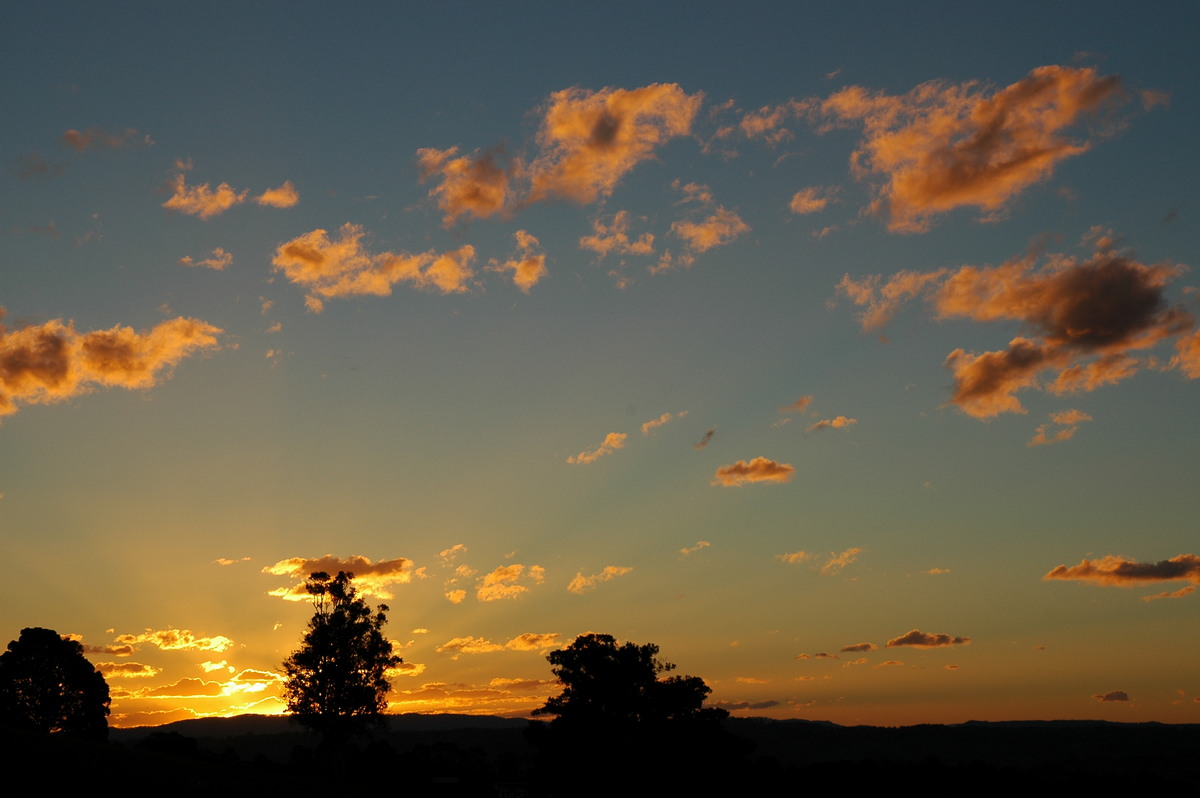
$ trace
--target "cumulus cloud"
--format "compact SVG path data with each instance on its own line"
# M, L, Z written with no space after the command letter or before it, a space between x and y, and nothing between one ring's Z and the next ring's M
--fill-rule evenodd
M1101 703L1112 702L1128 702L1130 699L1126 691L1112 691L1102 694L1094 694L1090 697Z
M568 592L581 594L593 588L599 583L608 581L629 573L634 569L630 567L609 565L605 567L600 573L586 576L580 570L567 587Z
M83 131L72 129L67 130L62 136L62 140L65 144L78 152L82 152L94 148L119 149L129 146L148 146L155 142L147 135L140 135L135 128L129 128L117 133L112 133L101 127L91 127Z
M306 601L312 597L305 591L304 583L313 573L323 572L332 576L341 571L354 574L354 588L363 596L375 596L385 600L393 598L391 586L411 582L413 562L403 557L390 560L373 561L360 555L343 558L328 554L318 558L293 557L278 562L262 569L262 573L285 576L296 581L293 585L268 591L268 595L276 596L289 601Z
M180 264L186 266L199 266L221 271L233 263L233 256L221 247L217 247L212 252L210 257L197 261L190 256L185 256L179 260Z
M701 541L697 541L695 545L690 547L685 547L680 550L680 554L685 557L700 550L711 546L711 542L702 540Z
M828 206L836 197L836 189L825 187L810 187L796 192L791 199L789 206L793 214L804 215L819 212Z
M666 424L677 418L682 418L686 416L689 411L682 411L676 415L666 412L657 418L647 421L641 425L641 431L644 437L650 435L653 430Z
M856 419L844 417L840 415L834 418L819 420L806 427L805 431L809 432L824 429L840 429L845 428L857 423Z
M457 659L460 654L468 654L489 653L504 650L504 646L482 638L469 636L454 638L435 648L436 653L450 653L453 659Z
M184 174L177 174L171 182L172 196L163 203L163 207L174 210L206 220L213 216L219 215L233 207L244 202L248 194L247 190L236 190L226 183L222 183L213 191L208 183L191 186L187 186Z
M253 199L259 205L277 208L290 208L296 206L299 201L299 195L291 181L285 181L282 185L276 188L266 190L260 195Z
M544 580L544 569L536 565L530 566L527 570L523 564L512 564L505 566L499 566L491 572L482 576L477 583L476 596L479 601L491 601L508 598L516 598L529 590L528 584L542 584Z
M903 635L887 641L886 648L907 646L921 648L947 647L957 645L968 645L971 641L970 637L958 637L940 633L925 633L914 629Z
M851 652L871 652L877 650L875 644L868 642L864 642L860 643L848 645L839 650L844 653Z
M465 600L468 592L464 589L454 589L446 591L445 596L451 603L458 604Z
M339 230L336 238L331 239L326 230L316 229L277 246L272 262L274 269L283 272L289 281L310 291L305 303L316 313L323 308L322 299L363 295L389 296L395 283L406 282L417 288L448 294L466 292L471 286L475 276L469 264L474 260L475 250L470 244L442 254L431 251L415 254L385 252L371 254L364 245L365 230L359 225L346 223Z
M459 156L457 146L444 150L425 148L417 150L417 160L424 180L436 176L440 181L430 190L430 196L436 199L443 214L443 224L450 228L461 216L470 215L479 218L487 218L505 211L512 198L512 190L509 165L501 162L499 153L493 152L476 153L471 156Z
M126 678L136 678L153 677L159 673L159 669L149 665L135 662L100 662L95 664L96 669L108 680L116 680Z
M710 443L716 431L716 427L712 427L705 432L700 441L695 444L693 448L697 450L702 450Z
M486 268L490 271L501 272L511 271L514 284L527 295L531 288L548 273L545 264L546 255L533 251L540 246L538 239L524 230L519 230L514 234L517 244L517 252L511 257L502 263L493 260Z
M78 396L99 387L121 387L131 389L151 388L182 359L196 353L217 348L217 337L222 330L203 321L179 317L139 333L128 327L116 326L107 330L78 333L73 322L64 323L58 319L12 331L0 322L0 416L16 413L18 404L47 404Z
M865 135L852 155L851 168L858 177L883 176L870 210L887 216L889 230L908 233L928 231L933 216L961 207L978 207L988 219L997 217L1022 190L1049 177L1062 160L1088 151L1091 141L1068 137L1068 130L1106 103L1123 97L1117 76L1099 76L1094 69L1047 66L1034 69L1026 78L995 92L974 82L954 85L936 81L920 85L903 96L892 96L852 86L833 94L816 107L815 115L829 124L862 123Z
M724 246L751 229L735 212L719 207L708 217L698 222L693 222L680 220L671 224L671 232L684 241L689 252L702 253L719 246Z
M1026 412L1016 395L1021 390L1041 388L1056 394L1071 394L1121 382L1155 361L1138 359L1134 354L1173 337L1190 335L1197 322L1185 309L1166 305L1164 286L1183 269L1167 261L1147 266L1130 254L1112 249L1114 238L1106 232L1087 239L1096 249L1085 261L1063 254L1049 254L1042 268L1034 270L1038 258L1031 253L995 267L968 266L923 274L903 272L884 282L878 275L858 280L845 277L838 290L866 309L861 317L864 329L872 329L887 321L904 301L923 294L932 302L939 318L964 318L979 322L1009 320L1025 324L1029 334L1013 338L1005 349L977 354L957 349L948 354L945 365L954 373L955 388L951 403L970 416L983 419L1007 412ZM1171 361L1190 377L1185 360ZM1042 372L1052 372L1044 383Z
M584 236L579 239L580 248L596 252L602 259L611 253L642 256L653 254L655 237L652 233L644 233L633 240L628 236L629 222L629 211L622 210L615 213L607 225L599 217L592 222L593 233L589 236Z
M169 628L165 630L156 630L148 629L143 633L135 635L129 634L121 634L114 639L117 644L135 646L145 644L153 645L163 650L189 650L223 652L233 645L233 641L225 636L202 637L195 635L191 630Z
M790 481L796 469L792 465L780 463L763 457L757 457L748 462L740 460L730 465L722 466L717 469L712 480L712 485L735 486L758 482L771 482L784 483Z
M1138 562L1121 556L1110 555L1094 560L1083 559L1077 566L1059 565L1043 576L1043 580L1072 580L1090 582L1096 585L1125 587L1167 581L1188 581L1195 585L1200 585L1200 556L1192 554L1181 554L1167 560L1151 563ZM1188 586L1171 594L1162 594L1156 597L1178 597L1193 592L1194 587Z
M562 641L560 633L524 633L510 640L505 645L506 649L519 651L544 651L560 645Z
M573 464L589 464L604 456L624 447L626 441L629 436L625 433L610 432L605 438L598 448L591 451L584 451L568 457L567 462Z
M541 150L529 167L531 202L555 195L581 203L589 203L611 194L619 181L640 162L652 157L654 150L672 138L689 134L702 99L702 94L687 95L677 84L655 84L638 89L628 90L608 88L595 92L573 87L551 95L537 139Z

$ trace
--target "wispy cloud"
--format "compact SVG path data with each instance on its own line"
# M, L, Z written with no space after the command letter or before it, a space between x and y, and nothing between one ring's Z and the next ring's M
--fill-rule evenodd
M513 256L503 262L492 260L486 268L490 271L503 273L511 270L513 283L523 292L528 294L531 288L548 274L545 264L546 255L534 251L540 247L538 239L524 230L519 230L514 234L517 244L517 249Z
M708 446L716 432L716 427L712 427L705 432L700 441L693 445L693 448L697 450L702 450Z
M109 149L120 149L132 146L149 146L155 143L148 135L140 135L136 129L129 128L117 133L112 133L101 127L91 127L82 131L74 129L67 130L62 136L62 142L78 152L96 148Z
M668 423L677 418L682 418L689 414L687 410L674 415L667 411L657 418L649 420L641 425L641 431L643 436L648 436L656 429Z
M700 550L711 546L711 542L702 540L701 541L697 541L695 545L690 547L685 547L680 550L680 554L685 557Z
M536 564L526 568L523 564L513 564L505 566L500 566L479 578L475 595L478 600L486 602L509 598L515 598L529 591L529 584L542 584L544 580L544 569Z
M590 451L584 451L568 457L567 462L573 464L589 464L604 456L624 447L628 437L626 433L611 432L607 435L598 448Z
M605 567L600 573L586 576L580 570L568 585L567 590L572 593L581 594L593 588L601 582L606 582L629 573L634 569L631 567L610 565Z
M592 220L593 234L579 238L579 247L595 252L602 258L612 254L645 256L653 254L655 237L652 233L647 232L642 234L635 239L631 239L628 234L630 219L628 211L623 210L615 213L610 222L606 224L599 218Z
M806 427L805 432L810 432L825 429L842 429L856 424L858 420L840 415L830 419L821 419Z
M218 271L223 270L233 263L233 256L221 247L217 247L212 252L210 257L196 261L190 256L185 256L178 261L182 265L192 267L194 266L210 268Z

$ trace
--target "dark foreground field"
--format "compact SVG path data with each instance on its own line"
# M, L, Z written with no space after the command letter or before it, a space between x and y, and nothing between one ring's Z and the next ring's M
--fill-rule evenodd
M1145 789L1193 788L1200 780L1200 725L1128 724L1080 721L985 723L899 727L845 727L823 722L731 718L726 721L728 755L693 757L676 751L653 772L630 772L621 761L597 761L585 771L568 778L541 759L526 733L529 721L474 716L408 715L390 718L389 728L344 752L320 751L317 738L275 716L187 721L162 727L111 731L108 745L3 732L7 796L43 795L52 783L64 789L73 781L81 790L105 782L127 795L273 795L292 790L336 789L436 796L653 794L675 785L703 785L744 795L825 787L861 789L919 785L922 792L942 795L1011 788L1032 795L1091 786ZM19 773L40 773L25 789L12 780Z

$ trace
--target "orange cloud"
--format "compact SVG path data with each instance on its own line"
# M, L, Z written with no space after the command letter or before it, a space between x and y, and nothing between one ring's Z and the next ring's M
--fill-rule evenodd
M824 187L810 187L794 193L789 205L791 212L798 215L804 215L819 212L828 206L836 197L836 189Z
M163 203L164 207L206 220L211 217L223 213L232 207L246 201L248 190L236 191L226 183L221 183L214 192L207 183L188 187L183 174L177 174L172 182L174 191L171 197Z
M1071 439L1077 430L1079 423L1092 420L1091 416L1075 409L1052 414L1051 419L1052 424L1060 425L1064 428L1051 432L1049 423L1040 425L1036 428L1034 436L1026 445L1030 447L1051 444Z
M671 226L671 232L684 241L687 248L690 252L702 253L716 247L726 245L744 233L749 232L751 228L734 212L719 206L708 218L696 223L685 221L676 221Z
M780 407L779 412L794 412L798 413L806 410L813 400L811 395L802 396L794 402Z
M676 415L666 412L657 418L646 422L641 425L641 431L644 436L648 436L655 429L668 423L677 418L684 418L688 413L688 411L682 411Z
M79 152L98 147L110 149L121 149L131 144L140 145L150 145L155 142L147 135L138 138L138 131L133 128L127 128L119 133L111 133L101 127L92 127L82 131L71 129L67 130L62 137L62 141L73 149Z
M701 541L697 541L695 545L690 547L685 547L680 550L680 554L685 557L700 550L711 546L711 542L702 540Z
M1142 563L1111 554L1096 560L1083 559L1080 564L1073 566L1059 565L1043 576L1044 580L1074 580L1091 582L1098 585L1128 587L1139 584L1166 581L1186 580L1200 586L1200 556L1192 554L1180 554L1172 558L1154 563Z
M489 653L504 650L504 646L482 638L468 636L454 638L435 648L436 653L448 653L456 660L460 654L468 654Z
M567 462L573 464L590 464L601 457L624 447L628 434L613 432L608 434L597 449L590 451L584 451L572 456L568 457Z
M592 222L593 234L579 238L579 247L598 253L602 258L611 253L634 255L653 255L655 236L651 233L644 233L633 241L628 236L629 212L622 210L614 214L611 222L607 226L599 217Z
M839 650L843 653L854 652L871 652L876 650L877 648L874 643L864 642L863 643L853 644L845 646Z
M584 576L580 570L569 584L566 590L577 594L581 594L594 587L601 582L609 581L629 573L634 569L631 567L609 565L605 567L599 574Z
M1087 114L1122 96L1117 76L1099 76L1094 69L1047 66L1034 69L1026 78L992 94L974 82L956 85L928 82L901 96L890 96L851 86L821 102L817 116L835 123L862 122L865 136L851 158L851 168L861 178L877 173L885 178L871 209L888 215L888 229L899 232L928 231L933 216L964 206L980 207L986 218L994 218L1024 189L1049 177L1060 161L1087 151L1091 142L1066 138L1066 132Z
M538 239L524 230L519 230L514 234L518 249L516 255L502 263L493 261L486 267L490 271L499 272L512 271L514 284L527 295L534 285L548 274L545 264L545 254L534 253L534 249L540 246Z
M299 201L299 195L291 181L286 181L277 188L267 190L255 198L255 202L260 205L277 208L290 208L296 206Z
M836 429L845 428L857 423L856 419L844 417L840 415L831 419L822 419L806 427L805 432L831 428Z
M516 598L529 590L528 585L519 583L524 578L528 583L541 584L544 580L544 569L536 564L527 569L521 563L498 567L478 580L476 594L478 600L486 602L508 598Z
M144 644L151 644L163 650L189 650L223 652L233 645L233 640L220 635L209 637L199 637L189 630L169 628L165 630L155 630L147 629L144 633L136 635L127 634L117 635L115 643L134 646Z
M1166 306L1164 286L1183 270L1169 261L1146 266L1128 253L1113 251L1111 235L1089 236L1088 241L1097 247L1093 255L1084 262L1060 253L1047 256L1045 266L1035 271L1035 255L1024 256L995 267L964 266L954 271L940 270L926 274L900 273L883 285L878 275L856 281L846 276L838 288L859 306L868 306L861 318L865 330L886 322L904 300L926 293L940 318L965 318L975 321L1012 320L1027 325L1030 335L1014 337L1004 350L973 354L957 348L946 358L946 366L954 372L955 388L951 402L972 417L987 418L1006 412L1026 412L1015 393L1037 387L1058 394L1088 391L1129 378L1146 364L1131 354L1177 336L1190 335L1197 322L1184 308ZM1043 386L1040 375L1046 371L1058 372ZM1190 377L1185 360L1172 360ZM1188 346L1184 337L1176 345L1182 350Z
M362 596L375 596L385 600L393 598L390 586L411 582L413 561L403 557L390 560L373 561L360 555L343 558L328 554L319 558L295 557L283 560L262 569L262 573L285 576L295 580L294 585L269 591L268 595L276 596L289 601L308 601L311 597L304 588L305 581L314 573L323 572L333 576L340 571L354 574L353 585Z
M906 646L922 648L944 647L958 645L968 645L971 641L970 637L953 637L947 634L936 634L924 633L916 629L914 629L899 637L887 641L886 647L897 647Z
M793 564L798 563L810 558L812 555L807 552L802 551L789 552L775 555L775 558L786 564Z
M838 554L833 555L822 567L820 572L822 575L831 576L836 574L846 566L856 561L857 557L863 550L857 547L852 547Z
M148 331L136 332L130 327L116 326L108 330L78 333L73 323L56 320L12 331L0 322L0 416L16 413L18 402L29 404L48 404L84 394L96 387L150 388L182 359L200 351L217 348L217 337L223 330L202 321L180 317L160 324Z
M232 255L222 248L218 247L211 252L211 257L195 262L191 256L185 256L179 260L180 264L186 266L200 266L210 268L216 270L222 270L232 264L233 260Z
M438 653L450 653L453 660L464 654L492 653L505 650L522 651L545 651L561 644L561 635L557 633L523 633L503 644L494 643L484 638L478 638L470 636L455 638L434 649ZM524 689L533 689L543 687L543 682L518 682L514 680L493 680L500 686L504 686L510 689L524 685Z
M156 676L160 671L152 666L135 662L100 662L95 664L96 669L108 680L113 680L125 678L139 678Z
M655 84L634 90L606 88L597 92L574 88L552 93L537 140L542 152L530 165L531 202L555 195L581 203L589 203L611 194L619 180L639 163L651 157L654 150L671 138L688 134L702 99L702 94L687 95L677 84Z
M343 297L362 295L390 296L393 284L404 281L424 290L435 290L445 294L466 292L475 277L469 265L475 256L475 249L469 245L439 255L432 251L414 255L385 252L373 255L363 247L364 229L358 225L347 223L340 228L337 239L331 240L324 229L316 229L278 246L272 261L275 270L283 272L288 280L311 291L305 302L317 313L324 306L320 298Z
M512 639L505 644L505 649L521 651L543 651L561 645L561 637L560 633L524 633Z
M441 182L430 191L430 196L437 198L439 208L444 212L443 225L450 228L461 216L469 214L478 218L487 218L503 212L511 200L510 174L506 165L498 165L494 153L475 154L471 157L459 156L457 146L444 150L425 148L417 150L417 160L422 172L422 180L438 175Z
M735 486L757 482L771 482L786 483L792 478L795 468L789 464L782 464L764 457L757 457L748 462L739 460L733 464L719 467L716 471L712 481L712 485Z

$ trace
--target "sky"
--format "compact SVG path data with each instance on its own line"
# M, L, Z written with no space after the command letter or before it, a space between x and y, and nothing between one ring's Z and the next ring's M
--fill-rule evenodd
M887 725L1017 719L1200 722L1200 457L1200 261L1198 8L1191 4L750 3L569 4L549 3L90 3L0 4L0 543L11 576L0 585L0 635L43 626L78 639L110 683L114 726L153 725L200 716L283 712L279 671L312 614L301 585L309 572L348 570L371 604L385 603L400 657L388 709L523 716L557 692L545 654L590 631L660 646L662 657L711 686L710 702L735 714Z

